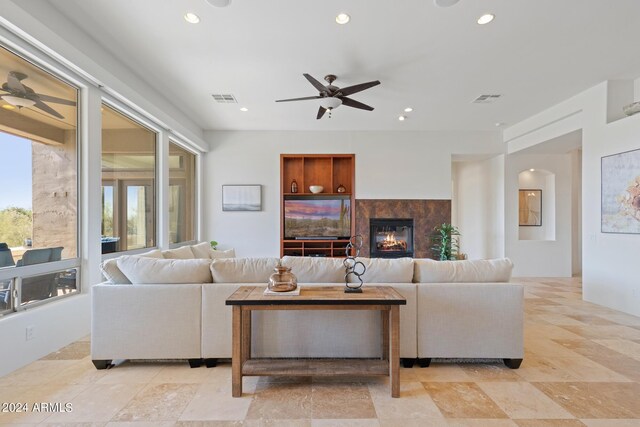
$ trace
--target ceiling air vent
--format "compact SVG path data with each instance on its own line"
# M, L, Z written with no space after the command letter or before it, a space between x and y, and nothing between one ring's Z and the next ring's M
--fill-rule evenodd
M231 94L212 94L212 95L214 99L217 103L237 103L237 101L235 97Z
M474 100L473 99L472 103L485 104L492 103L494 102L502 96L498 94L483 94L485 95L481 95Z

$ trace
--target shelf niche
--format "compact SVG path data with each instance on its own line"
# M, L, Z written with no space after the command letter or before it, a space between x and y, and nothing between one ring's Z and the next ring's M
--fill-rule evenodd
M316 196L331 196L339 195L349 199L351 208L350 217L350 235L355 235L355 154L281 154L281 250L281 256L312 256L345 257L345 250L348 240L342 239L284 239L284 201L295 196L296 198L308 196L310 199ZM308 189L312 185L320 185L324 187L323 192L315 194ZM291 184L294 179L297 184L297 193L291 193ZM338 186L343 186L346 191L338 193Z

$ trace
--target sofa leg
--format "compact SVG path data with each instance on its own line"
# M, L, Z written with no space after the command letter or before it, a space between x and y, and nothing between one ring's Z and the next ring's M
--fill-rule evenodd
M205 358L204 361L204 363L207 368L212 368L217 366L217 359L215 358Z
M100 370L107 369L112 366L111 364L112 360L92 360L92 362L94 365L96 369Z
M518 369L520 366L523 360L524 359L512 359L507 358L503 359L503 361L506 366L511 369Z
M404 368L411 368L413 367L416 360L417 359L407 358L401 358L401 363Z
M189 364L190 368L197 368L203 365L203 359L188 359Z
M430 358L418 358L417 360L420 367L423 368L429 367L430 364L432 359Z

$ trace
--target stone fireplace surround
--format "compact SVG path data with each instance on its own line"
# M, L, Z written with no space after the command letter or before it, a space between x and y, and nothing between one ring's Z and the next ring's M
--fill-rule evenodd
M414 218L414 258L432 258L430 238L433 228L438 225L451 222L451 200L443 200L371 199L355 199L355 222L356 234L363 235L363 245L360 256L370 257L370 218Z

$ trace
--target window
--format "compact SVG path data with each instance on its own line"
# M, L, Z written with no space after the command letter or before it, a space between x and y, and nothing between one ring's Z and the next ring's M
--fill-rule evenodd
M78 89L57 78L4 48L0 47L0 169L3 175L3 183L0 193L0 313L14 310L18 307L78 291L75 285L77 269L60 270L62 260L77 260L63 263L65 267L78 265L78 152L77 135ZM61 286L63 274L75 284ZM44 263L52 263L51 269L33 265Z
M184 149L170 140L169 147L169 235L170 243L181 243L195 240L195 183L196 155Z
M102 212L102 253L106 253L154 247L156 243L156 215L155 211L156 179L156 148L157 134L139 123L108 106L103 104L102 111L102 196L103 205Z

